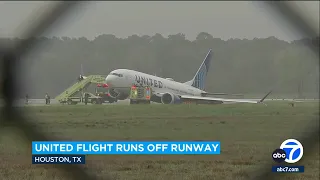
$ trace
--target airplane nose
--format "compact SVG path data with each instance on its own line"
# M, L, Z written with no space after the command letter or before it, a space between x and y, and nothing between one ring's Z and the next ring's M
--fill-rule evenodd
M107 76L105 80L107 85L110 87L113 86L113 85L115 78L114 76Z

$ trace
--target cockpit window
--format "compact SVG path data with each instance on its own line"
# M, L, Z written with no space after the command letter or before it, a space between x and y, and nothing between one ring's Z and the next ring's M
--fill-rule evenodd
M122 74L114 73L110 73L110 75L114 75L119 77L123 77L123 75Z

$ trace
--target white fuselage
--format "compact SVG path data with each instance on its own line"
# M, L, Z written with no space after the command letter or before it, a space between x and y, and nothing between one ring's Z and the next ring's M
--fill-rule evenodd
M201 96L201 92L202 93L206 92L186 84L174 81L159 77L144 73L132 70L124 69L118 69L111 72L106 78L106 82L110 88L114 88L117 92L129 95L130 87L133 85L139 85L137 84L147 85L152 87L153 93L171 93L177 95L182 95Z

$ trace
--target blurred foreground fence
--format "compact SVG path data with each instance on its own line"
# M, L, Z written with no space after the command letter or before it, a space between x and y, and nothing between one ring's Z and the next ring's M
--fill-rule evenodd
M0 80L1 96L4 100L5 106L1 108L1 130L7 126L16 127L21 137L26 137L26 142L31 144L31 141L42 141L59 140L53 137L47 137L45 134L41 133L29 123L25 121L25 117L14 108L13 103L17 94L16 90L20 74L17 73L20 65L20 58L24 56L31 48L36 46L33 37L43 34L50 29L52 24L60 17L64 15L79 3L75 1L73 2L60 2L50 9L48 9L44 15L37 15L39 19L26 28L22 37L26 39L19 44L16 44L12 47L0 46L1 70L2 74L1 75L2 79ZM292 7L288 6L287 2L276 2L275 1L267 3L278 12L280 16L284 17L304 35L311 38L318 37L313 44L309 44L309 48L317 55L319 61L319 32L311 28L311 26L300 16L295 13ZM307 128L303 137L294 137L300 139L306 150L305 153L304 159L309 158L311 150L314 146L319 145L319 125L311 124ZM92 179L97 179L96 175L84 170L81 166L75 165L61 165L57 166L65 173L68 179L87 180ZM279 174L275 175L271 173L271 164L266 167L263 167L260 173L254 179L279 179ZM316 119L315 123L320 119Z

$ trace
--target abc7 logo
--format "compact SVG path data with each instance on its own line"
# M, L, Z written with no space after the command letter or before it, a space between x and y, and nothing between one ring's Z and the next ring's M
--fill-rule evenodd
M284 160L285 162L286 156L286 152L282 149L276 149L272 154L272 156L273 160L279 163L283 162Z
M272 156L273 160L279 163L283 162L284 161L288 163L295 163L299 161L302 158L303 154L303 147L301 143L298 140L294 139L286 139L280 146L280 148L275 150L272 154Z

